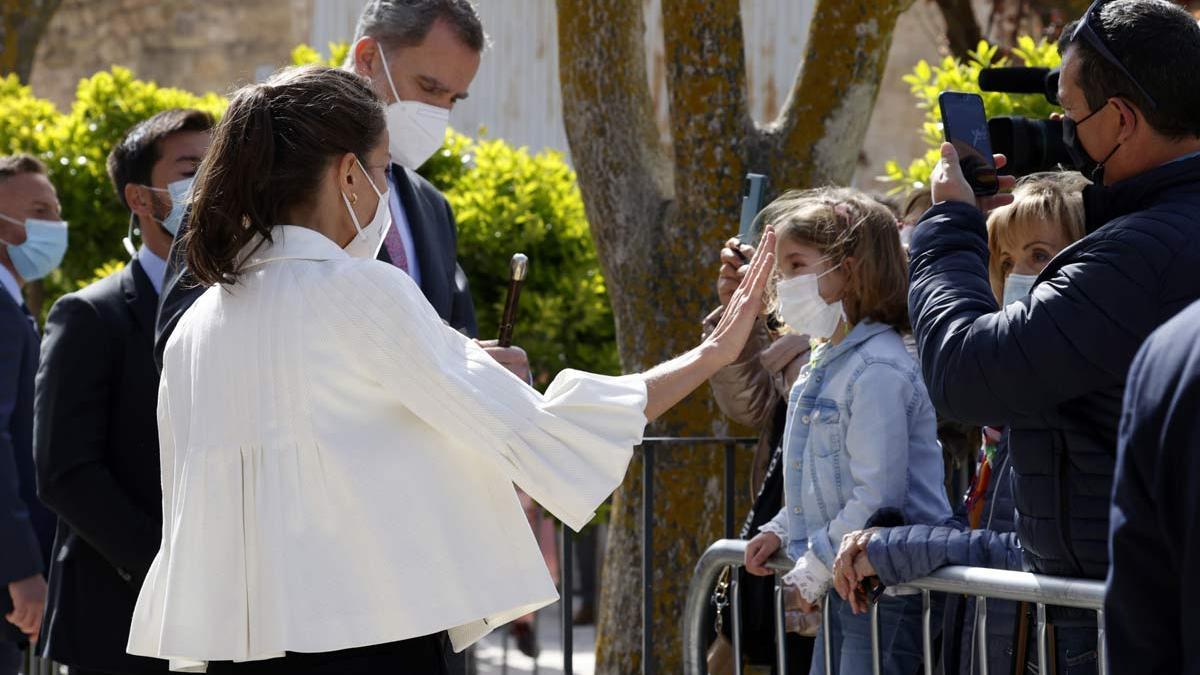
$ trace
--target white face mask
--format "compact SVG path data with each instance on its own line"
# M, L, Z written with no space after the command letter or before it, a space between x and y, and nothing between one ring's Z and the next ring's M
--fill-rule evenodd
M822 273L802 275L780 282L776 286L781 318L793 331L814 338L826 339L831 337L843 315L843 308L841 300L828 304L821 296L819 290L819 279L838 267L834 267Z
M1030 275L1011 273L1006 278L1004 282L1003 302L1004 307L1029 295L1036 280L1037 275Z
M449 110L415 101L402 101L393 82L384 53L383 44L376 42L387 80L395 101L387 106L385 116L390 138L389 147L392 161L415 171L438 150L444 142L449 120Z
M373 259L377 256L387 228L390 223L389 196L390 189L380 192L362 164L356 157L356 162L374 191L378 197L378 201L375 213L372 219L365 227L361 225L348 197L343 193L343 200L357 232L356 236L343 248L352 257L368 259Z

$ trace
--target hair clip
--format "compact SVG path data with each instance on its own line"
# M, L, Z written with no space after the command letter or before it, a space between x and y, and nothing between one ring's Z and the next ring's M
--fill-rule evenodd
M853 221L851 210L849 205L843 202L839 202L832 207L836 215L845 221L845 225L848 229L852 227Z

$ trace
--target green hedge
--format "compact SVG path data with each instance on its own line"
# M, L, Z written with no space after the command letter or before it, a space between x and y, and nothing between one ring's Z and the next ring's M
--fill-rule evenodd
M558 152L534 154L499 140L475 140L451 131L443 148L420 171L446 194L458 218L460 259L471 280L482 337L494 337L504 299L511 255L519 251L530 256L530 272L523 294L515 341L527 350L541 383L565 366L607 373L619 372L613 319L574 173ZM110 149L135 122L172 107L197 107L221 115L227 100L213 93L200 96L138 80L128 69L114 67L81 81L71 110L64 114L11 77L0 80L0 153L30 152L47 162L62 203L64 218L71 222L70 244L61 269L46 278L43 316L55 298L115 270L127 256L121 244L130 216L118 201L106 174L105 160ZM345 47L332 45L329 60L303 45L292 54L294 62L342 62Z

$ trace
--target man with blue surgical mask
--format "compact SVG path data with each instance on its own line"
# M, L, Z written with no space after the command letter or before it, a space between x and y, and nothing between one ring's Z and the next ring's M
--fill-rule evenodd
M123 242L132 259L123 269L57 301L49 312L36 381L34 443L39 495L59 518L49 570L49 591L43 633L43 654L70 667L72 675L167 673L167 661L130 656L125 651L136 595L159 547L161 531L161 484L157 427L158 372L153 359L155 314L170 247L183 219L192 179L210 144L213 117L200 110L170 109L135 125L111 152L106 165L117 196L130 212L129 236Z
M54 526L54 517L37 499L32 450L34 381L40 339L37 325L20 292L25 283L43 277L59 265L66 250L68 225L60 220L60 207L56 192L46 174L46 168L39 160L27 155L0 157L0 618L0 675L16 675L23 645L38 641L46 599L45 573Z

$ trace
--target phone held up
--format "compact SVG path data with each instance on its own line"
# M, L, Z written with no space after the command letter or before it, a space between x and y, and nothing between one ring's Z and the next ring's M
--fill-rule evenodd
M982 98L977 94L947 91L941 93L938 98L946 141L954 145L963 174L977 196L995 195L1000 188Z
M738 239L742 244L757 245L761 227L757 217L763 207L768 186L768 178L764 175L753 173L748 173L745 178L744 189L742 197ZM747 265L750 261L738 247L730 245L730 249Z

